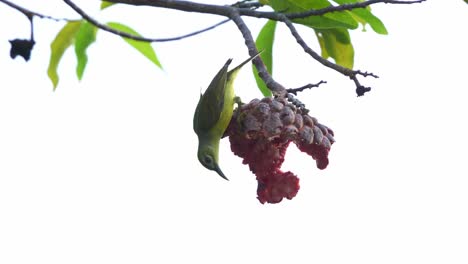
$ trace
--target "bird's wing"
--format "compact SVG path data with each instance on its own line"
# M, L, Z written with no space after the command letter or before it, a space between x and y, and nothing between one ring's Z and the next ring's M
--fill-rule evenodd
M232 60L230 58L216 75L205 92L201 97L198 104L195 112L194 121L194 128L195 132L202 131L206 131L214 127L217 123L220 118L224 105L224 98L226 86L227 74L227 69Z

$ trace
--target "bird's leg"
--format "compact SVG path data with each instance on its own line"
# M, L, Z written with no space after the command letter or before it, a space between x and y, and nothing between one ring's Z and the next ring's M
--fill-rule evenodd
M235 95L233 102L234 100L234 104L237 104L238 107L242 106L244 103L242 102L240 97L236 96Z

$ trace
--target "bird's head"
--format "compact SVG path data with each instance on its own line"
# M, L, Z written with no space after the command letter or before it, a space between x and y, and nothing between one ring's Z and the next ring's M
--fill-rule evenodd
M218 164L218 156L213 149L214 148L208 147L200 147L198 153L198 158L200 163L206 168L210 170L216 171L221 177L227 180L229 179L223 174Z

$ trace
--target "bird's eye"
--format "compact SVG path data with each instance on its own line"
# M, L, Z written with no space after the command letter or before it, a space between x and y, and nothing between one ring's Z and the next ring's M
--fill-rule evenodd
M210 164L211 166L212 161L213 161L211 157L210 156L206 156L205 155L204 160L206 164Z

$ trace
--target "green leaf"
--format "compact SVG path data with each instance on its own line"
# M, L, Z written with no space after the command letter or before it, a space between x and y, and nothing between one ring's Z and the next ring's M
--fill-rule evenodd
M160 68L162 68L162 66L159 61L157 57L155 52L150 43L141 41L138 41L122 37L123 39L143 55ZM113 22L108 22L107 25L112 28L117 30L137 36L142 36L134 30L127 26L119 23Z
M51 54L48 68L47 73L54 86L54 90L56 89L59 79L58 75L57 70L58 65L66 49L72 45L76 35L81 25L82 21L69 22L60 30L55 38L51 44Z
M115 3L108 2L106 1L102 1L101 4L100 9L102 10L107 8L115 4Z
M274 39L276 25L276 21L269 20L264 26L261 30L256 40L256 46L259 51L263 51L260 56L271 76L273 68L272 59L272 55ZM252 65L253 73L258 87L262 93L266 97L271 97L272 93L267 87L263 81L258 75L258 72L254 65Z
M389 33L388 32L383 23L379 18L372 14L372 13L369 6L365 8L359 8L348 11L356 20L360 22L364 25L368 23L371 27L376 33L385 35ZM340 5L345 4L355 3L359 0L332 0Z
M326 59L330 57L334 59L336 63L347 68L352 69L354 61L354 51L349 34L348 30L344 29L324 29L320 30L316 30L316 34L320 44L322 52L322 57L326 58Z
M381 20L370 12L369 10L360 8L362 9L356 9L350 12L354 15L355 15L369 24L371 27L376 33L385 35L389 33L388 32L385 26Z
M339 28L343 28L354 29L358 27L358 22L347 12L331 12L333 13L328 13L322 16L312 16L305 18L298 19L294 19L293 22L302 24L313 28L320 29ZM321 9L327 7L331 5L329 1L325 0L270 0L269 3L274 10L278 12L294 13L299 12L304 12L313 9Z
M77 59L77 64L76 73L79 80L81 80L88 60L88 57L86 51L87 49L96 39L97 28L85 20L81 25L76 35L75 44L75 51Z

